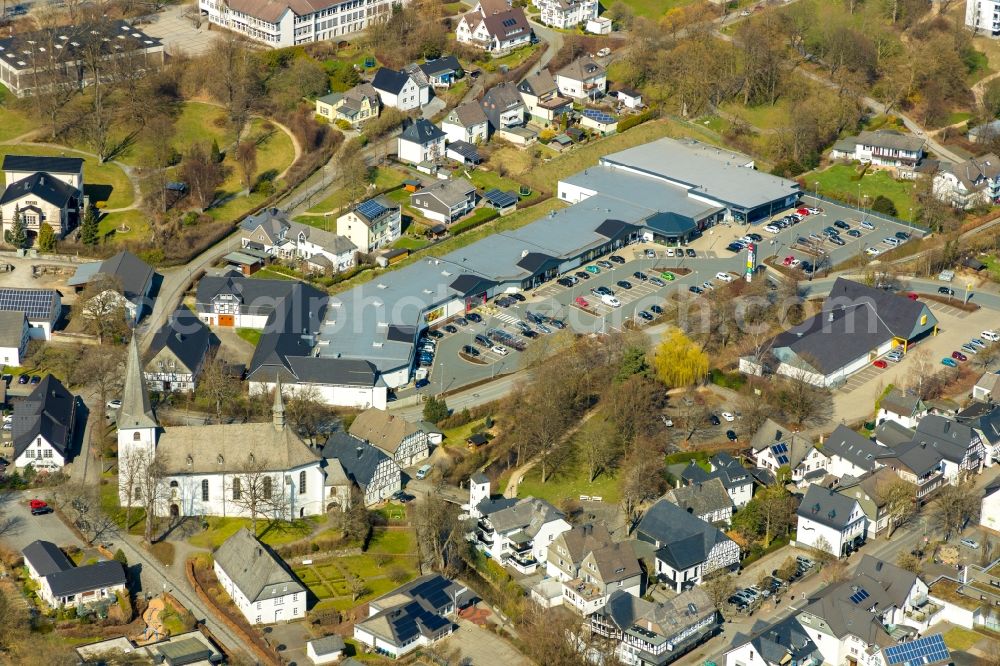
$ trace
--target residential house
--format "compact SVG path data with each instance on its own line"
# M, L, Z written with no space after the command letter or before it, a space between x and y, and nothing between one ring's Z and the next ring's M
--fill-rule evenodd
M149 348L149 359L144 366L144 376L148 387L152 390L164 393L177 392L189 392L194 390L211 346L211 331L189 308L181 306L171 315L168 321L155 335Z
M992 153L974 157L958 164L942 163L940 170L933 177L933 191L935 196L956 208L967 210L979 206L990 206L1000 198L1000 157Z
M662 581L666 582L678 592L701 583L707 574L739 564L739 547L717 528L665 499L660 499L644 515L637 528L636 535L639 540L652 544L655 549L655 574Z
M447 146L446 153L447 158L463 165L477 165L482 162L482 158L476 146L468 142L459 140L460 141L450 141Z
M970 128L967 134L970 143L990 143L995 137L1000 136L1000 120L994 120L987 123Z
M913 484L916 488L915 496L919 505L926 502L930 495L946 483L944 472L945 464L942 454L932 446L928 446L926 442L918 442L910 440L891 447L889 455L881 458L881 462L896 473L903 480Z
M829 459L826 468L828 473L839 478L847 476L858 477L873 471L882 465L878 460L878 456L891 453L888 449L863 436L843 425L839 425L822 443L821 453Z
M956 421L969 426L978 434L986 450L986 465L991 467L993 462L1000 461L1000 406L993 403L974 402L954 416Z
M623 542L610 544L587 553L580 564L578 576L571 580L563 582L562 597L564 604L570 606L586 618L605 606L611 594L620 591L636 597L643 595L645 574L636 555L633 542Z
M480 502L477 507L480 517L473 536L480 548L501 565L508 566L523 574L532 574L541 562L546 564L548 549L557 536L571 528L563 513L544 500L529 497L520 500L513 504Z
M26 316L28 324L28 334L30 339L50 340L54 329L61 315L62 306L61 297L58 291L53 289L16 288L6 287L0 289L0 311L22 312Z
M583 99L593 100L603 96L607 89L607 76L606 69L589 56L582 56L561 69L556 73L555 80L559 94L578 100Z
M403 70L397 71L382 67L376 73L371 83L378 95L382 105L396 108L402 111L416 110L430 102L431 87L425 77Z
M382 195L362 202L337 219L337 234L349 239L361 252L371 252L388 246L400 238L401 232L401 207Z
M924 444L940 453L944 463L943 471L946 481L953 483L959 479L960 475L978 473L984 465L990 464L984 444L979 434L970 426L936 414L930 414L922 419L916 428L913 443Z
M879 401L879 405L875 422L879 424L887 420L894 421L907 428L915 428L921 419L928 414L929 407L916 395L894 387Z
M878 130L874 131L863 131L859 135L846 138L835 143L830 156L835 159L847 159L870 164L876 167L884 167L896 170L901 177L912 177L913 171L924 156L925 139L891 130Z
M681 477L687 484L704 483L712 479L718 479L722 482L734 505L737 509L743 507L752 499L753 491L753 478L749 471L743 467L741 463L732 456L726 453L719 453L710 458L709 463L710 471L706 472L701 466L692 461L681 473Z
M367 507L386 500L403 487L400 466L386 453L362 440L342 431L332 432L321 452L326 461L337 460L347 478L360 490Z
M818 549L829 553L838 558L845 556L862 545L867 537L867 518L858 501L853 498L811 483L798 508L796 540L799 545Z
M31 465L36 471L53 471L63 468L73 451L77 398L67 390L59 380L52 375L46 375L27 397L14 406L12 429L15 468L22 469Z
M226 655L204 634L198 629L174 634L139 645L125 635L77 646L75 650L80 664L105 664L109 657L116 658L125 655L128 663L137 666L158 666L162 664L169 666L191 665L198 666L209 666L223 663Z
M445 153L446 135L442 130L427 120L421 118L414 121L404 122L403 130L397 138L397 152L399 160L415 164L433 162L443 157Z
M987 372L977 381L973 388L972 395L973 399L985 402L1000 402L1000 372Z
M1000 479L997 479L986 486L981 504L980 525L989 529L1000 532Z
M580 567L587 554L595 550L599 550L615 542L605 523L588 522L574 527L555 536L547 551L545 575L561 582L572 580L579 577Z
M889 420L881 423L877 426L873 432L873 439L880 445L888 448L893 449L912 440L915 430L905 427L895 421Z
M651 602L621 591L615 591L609 598L607 604L590 618L590 631L614 641L616 657L623 663L632 666L662 666L674 662L716 634L721 626L719 613L705 592L696 588L684 592L666 602Z
M368 0L364 6L351 0L313 0L306 2L295 0L283 0L275 2L258 3L247 0L199 0L199 9L202 16L206 16L209 22L238 33L272 48L284 48L312 42L328 40L362 31L373 23L385 20L393 4L387 0Z
M1000 7L994 0L979 1L967 3L965 9L965 24L973 34L983 35L996 39L1000 34L1000 21L997 17Z
M5 155L2 167L6 187L0 195L0 227L4 233L11 231L15 218L19 217L24 224L29 240L35 240L43 224L49 226L57 238L62 238L81 222L84 203L83 178L83 158Z
M86 606L97 602L110 600L114 602L118 593L127 594L125 572L121 563L112 560L76 567L56 545L48 541L36 540L21 550L30 579L38 584L37 594L52 609Z
M780 470L787 469L791 481L797 485L803 485L811 481L820 479L825 475L828 460L809 438L792 431L768 418L750 440L751 454L758 467L765 469L777 476Z
M243 527L225 541L213 554L213 569L218 579L220 586L250 623L256 625L290 621L305 617L308 595L308 591L281 559L247 529Z
M476 101L468 101L459 105L448 113L441 124L441 128L444 132L449 143L460 141L472 144L479 144L487 142L488 136L488 120L480 104Z
M994 560L986 565L968 564L956 571L955 576L941 575L930 583L928 591L929 603L927 607L930 622L948 622L967 629L983 627L992 631L1000 631L1000 620L995 609L1000 606L1000 560Z
M127 62L131 75L138 76L157 69L164 63L164 46L160 40L144 33L139 28L124 21L104 19L82 21L77 25L56 25L38 30L22 29L11 31L0 42L0 82L20 99L40 93L81 89L94 83L94 70L108 71L112 64L108 61ZM116 49L102 49L96 54L90 45L114 42Z
M525 105L530 121L546 127L558 120L560 116L572 110L572 99L560 95L555 79L548 69L543 69L523 79L518 86L518 90Z
M881 660L867 658L879 651L896 645L898 639L890 635L888 628L895 628L894 636L914 635L918 628L907 624L908 616L927 593L927 586L914 574L896 566L869 556L864 556L851 579L828 586L819 591L798 614L798 621L823 656L823 663L838 664L850 663L883 664Z
M449 88L457 81L463 77L464 73L463 68L456 57L450 55L427 61L419 66L420 69L434 88Z
M0 310L0 361L6 366L21 366L20 362L26 352L29 338L29 326L28 321L23 311L6 311Z
M358 246L345 236L290 220L285 213L276 208L269 208L243 219L240 225L241 235L241 246L245 249L288 260L300 260L314 270L339 272L353 267Z
M114 285L114 290L124 308L129 324L135 326L147 310L152 310L153 304L151 294L156 274L151 266L129 251L122 251L103 261L86 263L79 266L74 274L68 281L68 285L80 290L86 287L91 281L104 279L108 280L109 286ZM105 305L97 303L98 299L106 301L103 297L107 292L95 295L92 303L84 304L84 313L88 316L103 316L107 314Z
M926 303L838 277L819 313L773 338L769 344L770 354L763 362L746 357L740 359L740 371L760 375L764 370L821 386L839 386L853 373L870 365L873 360L898 346L905 352L910 344L937 333L937 320Z
M483 110L488 119L490 132L494 132L524 125L525 105L521 96L513 82L504 82L493 87L486 91L480 103Z
M370 83L362 83L342 93L335 92L316 99L316 114L322 116L332 123L341 120L355 126L362 124L368 120L379 116L381 109L381 102L378 93Z
M371 651L397 659L418 648L426 646L450 635L453 629L453 620L459 609L471 603L475 597L474 593L462 585L436 574L428 574L368 603L370 616L354 624L354 639Z
M707 481L694 483L669 490L664 494L663 498L704 521L710 523L720 523L729 524L734 511L734 504L721 479L714 478Z
M279 210L275 208L270 208L253 215L249 215L241 221L239 228L241 235L241 247L260 251L273 256L277 255L279 246L285 243L291 224L287 217Z
M836 488L837 492L858 502L868 521L868 534L877 535L883 532L889 525L890 516L888 506L888 499L885 494L886 489L902 480L892 469L881 466L878 470L865 474L859 478L850 477L842 481Z
M599 7L597 0L532 0L532 4L540 10L539 19L544 25L564 30L573 28L598 17Z
M410 195L410 204L425 217L431 220L446 224L451 224L474 210L478 200L476 187L464 178L437 181L428 187Z
M469 45L483 50L495 57L503 56L518 48L529 45L532 37L532 30L522 8L510 6L505 0L480 0L471 11L462 16L456 27L456 39L459 43Z
M322 314L326 305L326 295L310 285L296 281L247 278L229 275L225 276L206 276L199 281L195 297L195 309L200 319L210 326L229 328L248 328L267 331L291 331L299 335L317 332L323 321Z
M630 88L620 87L613 94L618 100L620 104L626 108L634 110L642 108L644 105L642 101L642 93Z
M365 441L387 454L402 468L413 466L427 459L430 455L428 433L418 425L382 409L371 408L359 413L349 427L349 434Z
M499 510L513 506L518 503L518 499L501 497L493 498L491 494L491 483L488 477L481 473L475 473L469 479L469 503L461 507L468 512L471 518L479 520ZM479 546L485 545L489 546L493 544L492 526L491 528L486 521L481 521L468 536L472 541L479 540Z
M773 624L763 620L756 622L749 635L737 633L733 638L725 654L724 666L786 666L790 664L806 664L823 663L823 658L817 647L799 622L797 616L793 615Z
M306 647L307 652L307 656L313 664L317 665L331 664L340 661L346 648L346 644L344 640L340 635L332 634L321 638L309 640Z

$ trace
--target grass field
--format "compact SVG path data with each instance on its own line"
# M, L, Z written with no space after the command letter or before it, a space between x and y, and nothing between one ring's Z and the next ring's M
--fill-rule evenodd
M55 148L25 144L16 145L0 145L0 157L11 153L24 155L80 157L84 159L84 174L85 190L90 196L92 204L103 203L105 208L120 208L130 206L134 200L134 192L131 182L121 168L112 163L100 164L96 159L67 148Z
M642 16L652 18L657 18L662 16L672 9L692 4L696 0L624 0L625 4L628 5L636 16Z
M854 204L858 203L859 183L862 198L867 195L869 203L877 196L882 195L892 200L901 219L908 220L912 219L912 209L915 208L914 183L905 181L896 181L884 171L869 171L860 181L855 179L857 171L855 165L835 165L822 171L806 173L802 177L811 190L815 187L814 183L818 182L820 194Z
M428 245L429 241L425 239L411 236L402 236L392 244L393 248L401 249L416 250L424 247Z
M471 183L484 192L495 188L504 191L512 191L515 195L518 193L520 184L516 181L510 178L502 176L494 171L488 171L481 169L477 169L468 173ZM539 192L533 189L530 195L520 200L522 204L534 201L541 196Z
M964 652L984 638L981 634L959 627L953 627L943 634L943 639L947 647L951 650Z
M601 472L593 482L589 480L589 471L581 456L576 455L554 472L544 484L541 479L541 466L537 463L523 479L518 488L518 497L532 496L544 499L558 507L566 499L577 499L582 495L602 497L603 501L616 505L620 497L619 480L612 474ZM577 438L585 434L588 430L598 427L602 417L599 413L585 423L569 445L573 446Z
M148 238L150 230L147 216L140 210L135 209L107 214L101 218L99 226L100 237L113 236L107 240L144 240ZM127 231L120 231L120 229L127 229Z
M330 212L337 212L349 204L347 192L338 186L332 194L312 207L306 212L320 214ZM376 191L383 191L401 184L408 177L405 172L391 168L376 168L375 173L374 184ZM322 218L320 217L316 226L322 223Z
M257 536L265 543L273 547L290 543L309 536L321 519L311 517L296 520L292 522L283 522L272 524L267 520L257 519ZM250 529L251 525L250 519L240 518L214 518L205 518L209 528L189 538L189 543L194 546L214 550L243 527Z
M33 120L26 114L11 108L12 103L17 99L0 83L0 141L8 141L38 128L38 123Z
M237 335L251 344L256 347L262 335L261 331L254 329L240 328L236 330Z

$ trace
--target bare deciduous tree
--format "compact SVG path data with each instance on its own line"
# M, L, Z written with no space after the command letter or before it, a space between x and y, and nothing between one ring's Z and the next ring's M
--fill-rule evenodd
M916 486L902 479L897 478L892 480L878 483L875 492L877 501L883 504L889 517L887 533L887 539L891 538L896 529L912 517L916 511L915 499L916 495Z
M240 387L238 382L226 369L225 363L222 358L215 354L206 361L196 388L196 393L205 397L214 405L217 422L222 423L223 419L224 409L232 404L240 392Z
M226 481L224 502L228 502L250 517L252 533L257 534L257 522L259 518L269 518L273 520L287 519L288 507L288 498L284 490L284 480L281 472L275 472L267 460L257 457L251 452L238 466L237 471L229 476Z
M196 144L190 148L181 165L180 172L193 200L202 211L208 208L215 199L216 192L225 179L227 169L222 163L212 160L210 152L200 145Z
M120 338L128 331L127 318L128 314L121 281L114 276L101 273L90 280L78 298L78 303L82 304L81 309L85 329L96 335L100 344Z

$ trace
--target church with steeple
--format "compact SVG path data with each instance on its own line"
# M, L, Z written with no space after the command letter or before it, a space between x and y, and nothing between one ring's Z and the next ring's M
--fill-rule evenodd
M343 489L327 487L326 462L317 450L305 443L285 421L285 410L279 381L276 389L270 422L222 424L194 426L159 426L150 402L135 337L129 345L122 403L118 417L119 498L123 505L127 501L128 475L121 471L132 468L127 461L133 455L141 463L155 459L163 466L160 515L249 517L247 494L253 492L265 507L257 510L258 516L289 519L325 513L327 493L343 496Z

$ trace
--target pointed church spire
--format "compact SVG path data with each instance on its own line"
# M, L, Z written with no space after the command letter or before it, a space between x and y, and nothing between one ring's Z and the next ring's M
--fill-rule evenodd
M273 415L273 425L278 431L283 430L285 423L285 411L281 389L280 377L276 375L275 394L272 411Z
M122 403L118 420L118 428L155 428L157 424L153 412L143 374L136 337L134 333L129 344L124 386L122 396Z

